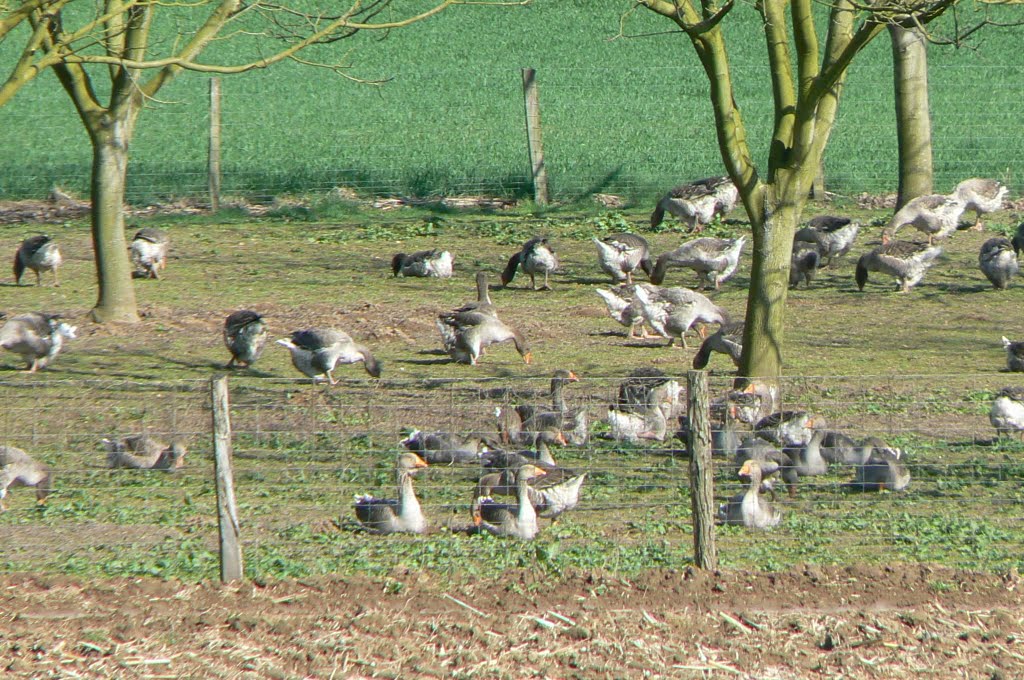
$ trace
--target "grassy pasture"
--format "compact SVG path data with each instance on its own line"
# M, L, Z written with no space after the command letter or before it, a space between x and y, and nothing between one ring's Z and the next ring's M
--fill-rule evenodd
M353 531L350 504L356 493L393 494L392 459L407 428L470 430L493 429L493 408L501 403L545 402L549 375L557 368L571 368L584 379L567 394L571 403L588 407L596 435L608 429L601 419L620 379L636 366L656 366L682 376L695 351L665 348L664 341L632 341L606 315L594 288L608 284L596 265L591 235L629 228L643 232L646 213L461 214L403 210L383 213L315 206L265 218L162 218L153 222L170 230L174 251L164 280L136 282L145 321L132 328L90 326L83 318L94 298L87 226L76 221L46 227L63 245L67 260L60 288L2 285L6 311L57 310L80 323L81 336L51 369L36 376L19 375L13 355L0 356L0 441L30 450L58 470L58 492L44 511L31 507L31 494L15 488L0 523L7 545L0 568L110 575L148 574L198 579L216 574L216 534L207 381L228 360L219 336L224 315L247 306L267 313L274 338L313 324L341 327L371 347L385 365L382 382L370 382L358 366L340 370L344 383L330 390L299 379L283 349L272 345L252 371L237 371L231 379L238 493L248 571L252 576L366 572L384 576L399 568L418 568L470 577L496 576L509 567L540 568L554 573L578 567L623 572L687 562L691 549L687 463L676 443L637 447L597 440L587 448L555 452L561 464L590 472L582 506L528 545L464 535L475 467L439 467L422 476L416 486L436 532L424 537L382 539ZM881 214L849 208L866 223L853 254L821 274L812 288L791 291L787 330L785 406L814 409L851 436L879 435L904 448L915 480L904 494L860 494L846 490L847 470L803 483L796 500L779 499L786 515L782 526L766 535L722 528L719 547L723 565L776 570L802 563L926 561L993 571L1020 565L1021 443L993 441L986 414L994 391L1020 380L1005 372L1000 336L1019 338L1022 285L994 292L976 268L981 241L1015 225L1007 212L992 217L985 232L958 232L938 265L910 295L897 294L891 281L873 277L863 294L853 284L854 257L876 243ZM508 347L494 348L476 368L449 364L439 350L433 316L472 297L472 273L483 268L495 278L510 254L534 233L550 234L564 263L551 292L532 292L522 280L492 293L504 319L520 327L532 344L535 363L527 365ZM189 438L187 467L175 475L105 471L99 438L147 430ZM388 264L393 253L438 245L455 252L457 275L450 282L391 278ZM749 270L747 258L738 275L713 297L735 316L742 316ZM675 246L685 237L670 225L647 236L658 253ZM720 499L740 491L730 465L721 460L716 475ZM35 226L0 227L0 250L9 252ZM730 366L720 356L713 361L712 392L727 390ZM737 235L748 229L736 213L712 232ZM673 271L665 283L692 286L692 277Z
M538 0L526 9L463 7L383 41L353 40L352 74L366 79L392 78L384 87L361 86L293 65L224 80L224 190L254 197L323 192L340 185L365 193L419 195L489 193L523 197L529 194L520 68L538 68L546 160L554 196L566 202L595 191L615 192L641 202L679 181L720 172L721 166L707 102L707 82L687 42L653 17L638 11L627 26L627 36L612 40L628 3L570 3ZM962 178L975 175L998 176L1020 192L1024 149L1016 86L1024 72L1018 48L1022 28L987 31L966 49L932 48L931 100L935 142L936 189L945 191ZM0 136L0 199L44 195L54 184L82 193L86 192L91 149L69 103L51 75L45 75L4 108ZM830 189L843 194L895 191L896 143L893 126L890 47L884 35L859 56L853 67L826 162ZM128 196L133 203L206 194L206 79L186 74L143 114L133 145ZM729 36L737 89L755 156L764 158L772 118L758 20L751 6L739 4L730 20ZM218 56L238 61L244 48L224 44ZM11 60L18 46L13 39L0 46L0 60ZM337 55L314 55L326 62Z

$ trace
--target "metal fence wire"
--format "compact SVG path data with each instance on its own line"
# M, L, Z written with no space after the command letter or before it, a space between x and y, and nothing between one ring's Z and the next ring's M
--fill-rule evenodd
M429 568L457 570L483 538L468 535L477 479L485 470L481 459L430 466L416 475L415 488L430 526L427 536L371 536L360 530L351 509L356 494L395 497L395 459L412 431L483 435L487 450L527 448L503 443L497 412L527 403L551 408L549 381L532 379L348 381L331 388L296 381L238 376L230 379L234 479L243 546L248 561L258 573L305 573L337 570L344 564L384 570L409 562L408 547L432 542ZM792 495L777 486L772 503L784 514L781 524L768 532L730 526L717 529L721 561L772 568L798 563L858 559L943 560L980 568L1005 566L1020 558L1023 447L1016 437L997 438L987 413L1005 377L990 375L795 377L781 381L779 409L812 412L819 426L859 440L874 435L899 451L912 480L904 491L865 492L851 484L857 472L850 465L834 464L825 475L800 477ZM52 571L91 569L112 575L147 574L214 577L217 566L217 515L209 382L39 381L0 382L0 444L21 448L54 471L54 491L43 508L36 508L31 490L11 487L0 522L0 569ZM685 376L677 377L682 390L662 440L615 441L608 409L617 402L622 378L591 378L565 386L566 407L587 413L589 441L582 445L553 446L557 465L587 474L579 505L552 525L543 519L539 543L565 550L659 548L650 555L651 566L674 555L682 564L693 549L686 441L677 434L686 409ZM177 438L188 444L183 466L173 471L109 469L103 441L141 433L169 442ZM715 452L715 504L744 491L731 455ZM733 376L710 376L711 403L722 402L732 389ZM722 431L721 408L711 406L714 429ZM750 426L735 423L741 434Z
M206 202L210 185L208 150L211 136L220 140L219 182L226 206L245 201L264 204L286 195L407 197L414 199L484 195L516 199L533 197L521 69L491 64L468 71L463 67L424 69L404 74L382 89L312 85L303 72L274 71L224 79L220 106L223 120L212 135L208 81L199 77L182 79L170 100L149 102L133 139L126 200L132 204ZM681 182L724 172L706 93L707 83L688 66L655 66L643 60L627 66L545 66L537 69L544 162L552 199L562 201L601 192L644 202ZM931 96L936 191L948 191L967 176L997 177L1018 194L1024 175L1020 109L1007 96L1023 68L1002 58L987 62L945 64ZM43 82L24 90L5 108L6 124L0 128L0 143L10 152L0 159L0 199L43 198L56 186L83 199L88 196L91 151L64 92ZM883 58L852 70L825 160L825 180L828 191L847 196L896 192L898 155L890 66ZM735 68L753 152L763 154L759 140L771 139L772 97L759 66ZM666 105L672 110L672 126L649 125L663 117Z

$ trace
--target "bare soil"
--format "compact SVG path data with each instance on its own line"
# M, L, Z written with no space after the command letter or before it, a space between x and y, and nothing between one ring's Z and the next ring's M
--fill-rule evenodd
M531 572L510 573L498 582L452 582L451 574L395 573L386 579L332 578L253 584L183 583L150 579L87 581L61 576L5 575L0 586L0 668L10 677L92 677L345 678L400 677L559 678L692 677L795 678L816 677L889 678L926 675L950 678L1011 678L1024 676L1023 615L1020 576L971 573L918 565L886 567L804 568L783 574L654 570L627 578L583 573L550 577Z

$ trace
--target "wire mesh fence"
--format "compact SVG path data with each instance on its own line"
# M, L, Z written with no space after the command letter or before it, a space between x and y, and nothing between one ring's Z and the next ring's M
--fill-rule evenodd
M433 68L404 73L382 90L343 88L309 97L310 83L301 73L267 73L223 80L221 188L227 198L261 201L288 194L422 197L479 195L530 199L533 193L520 69L491 65L473 70ZM644 201L678 183L723 172L703 76L686 66L641 66L542 67L537 70L544 162L554 200L569 200L595 193L609 193ZM970 176L996 177L1020 193L1024 150L1018 132L1023 116L1003 83L1019 80L1023 66L979 61L946 64L932 94L935 189L943 192ZM91 152L72 109L59 89L36 85L4 108L7 123L0 128L0 141L9 152L0 162L0 198L41 198L55 186L87 197ZM205 79L189 78L165 100L151 103L140 120L128 173L128 201L134 204L184 199L208 201L209 95ZM844 195L892 193L897 189L897 140L893 108L890 73L884 63L852 72L825 160L826 188ZM755 157L763 163L772 123L771 96L759 68L737 67L738 92ZM667 106L673 125L661 125Z
M685 414L685 377L675 378L684 387L660 440L645 421L630 442L628 428L610 426L609 407L618 403L621 378L588 378L565 389L567 408L588 414L587 443L552 447L557 466L587 474L578 506L553 523L542 518L540 536L532 543L475 535L471 513L479 478L496 449L525 450L526 446L505 443L499 412L524 403L552 409L548 380L352 381L330 388L292 381L238 377L230 379L235 485L247 574L296 575L356 569L379 573L410 566L447 571L542 562L550 566L619 569L685 565L693 550L687 448L678 417ZM993 569L1018 564L1021 545L1023 446L1015 436L997 438L987 416L994 396L1007 380L999 376L929 376L805 377L785 379L776 409L814 413L816 425L858 440L873 436L898 449L911 481L903 491L867 491L855 484L856 466L836 462L822 475L800 476L791 495L783 485L761 495L782 514L782 523L767 532L726 525L717 530L719 556L724 565L782 568L804 562L919 560ZM111 575L148 574L208 579L217 573L217 529L209 382L14 381L1 383L0 444L21 448L54 470L55 489L44 508L35 508L30 491L11 487L0 522L2 570L81 571ZM360 494L396 497L395 458L414 429L477 436L484 446L464 462L434 463L416 475L414 485L430 529L424 536L377 536L361 531L353 515L353 499ZM163 441L186 440L185 465L172 471L109 469L103 441L145 432ZM733 452L714 452L716 505L745 491ZM731 376L711 376L712 402L724 402L732 389ZM711 407L713 428L719 433L734 427L745 437L749 424L720 420L721 408Z

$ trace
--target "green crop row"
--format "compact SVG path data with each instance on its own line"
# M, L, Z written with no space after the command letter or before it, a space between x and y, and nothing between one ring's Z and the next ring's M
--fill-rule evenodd
M537 68L546 163L554 196L565 201L599 191L645 200L677 182L722 171L704 75L686 38L667 30L670 25L638 11L627 25L627 34L614 40L626 2L600 6L538 0L526 8L460 7L422 25L377 40L355 40L349 73L364 79L390 79L382 86L356 84L319 69L291 65L223 80L223 189L252 197L321 192L342 185L364 193L428 196L479 193L524 197L531 191L520 70L526 66ZM1024 150L1017 87L1024 72L1018 46L1024 29L989 29L968 48L932 47L931 93L937 190L947 190L966 176L994 176L1020 187ZM4 108L0 136L0 200L44 195L54 185L85 193L91 155L88 141L56 79L47 73ZM851 70L826 164L829 188L842 193L895 191L897 158L889 39L883 35L857 58ZM135 202L205 194L208 114L206 77L185 74L144 111L133 144L128 196ZM764 157L772 116L763 44L754 9L738 4L728 30L739 101L756 157ZM0 61L9 61L18 47L15 39L0 47ZM315 55L322 61L339 58L336 50ZM239 59L226 44L220 58Z

